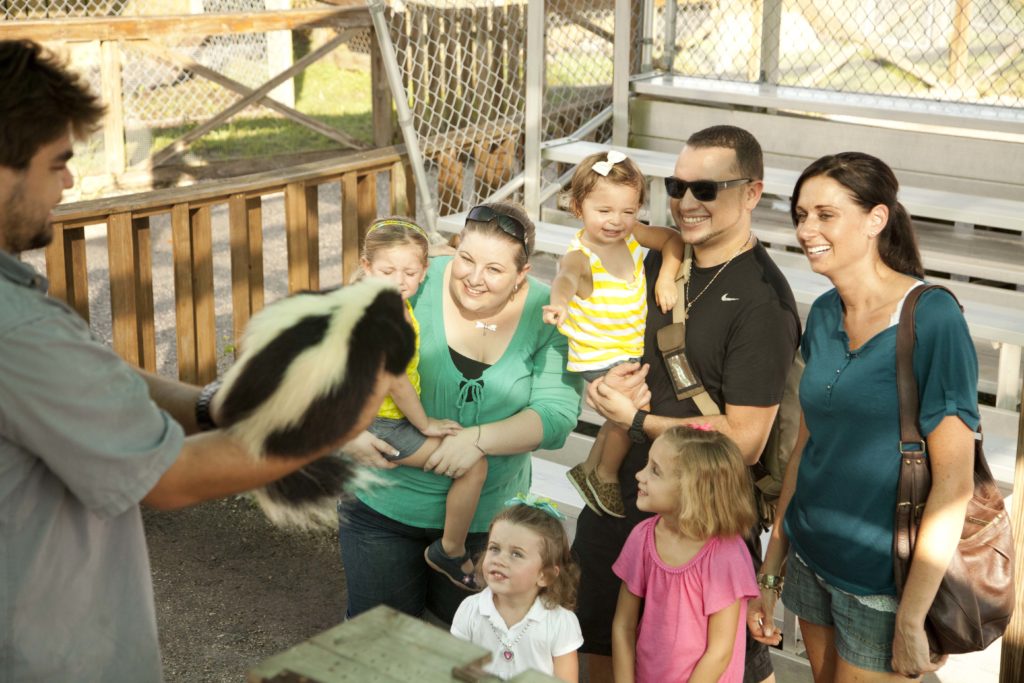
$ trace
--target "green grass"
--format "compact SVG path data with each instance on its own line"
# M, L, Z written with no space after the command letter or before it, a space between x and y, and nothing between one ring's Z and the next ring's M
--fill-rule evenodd
M189 149L192 158L210 161L330 149L343 149L338 143L264 108L249 108L194 142ZM296 78L296 109L368 144L372 144L372 120L369 71L339 68L326 60L312 65ZM153 151L160 149L195 127L197 124L153 129Z

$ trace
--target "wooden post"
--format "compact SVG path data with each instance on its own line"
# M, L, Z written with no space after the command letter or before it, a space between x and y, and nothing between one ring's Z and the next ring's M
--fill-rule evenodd
M136 267L135 273L136 307L139 360L139 366L148 371L156 372L155 316L152 280L152 250L150 222L148 217L137 217L132 220L134 260Z
M289 68L293 61L293 52L292 33L288 31L267 31L267 55L269 74L279 73ZM269 93L272 98L289 107L295 107L295 88L294 79L288 79ZM266 0L265 6L267 10L284 10L291 9L292 4L291 0Z
M296 182L287 184L285 191L286 237L288 268L288 282L289 294L310 288L310 255L307 224L308 216L306 187L304 183Z
M341 179L341 206L342 218L341 222L342 276L342 282L350 282L358 269L360 248L359 213L357 200L358 188L358 177L355 171L344 174Z
M171 212L171 221L175 301L178 374L180 380L194 384L198 383L196 352L196 326L194 310L193 281L192 267L193 263L190 233L189 207L187 203L173 205Z
M114 177L124 173L126 166L122 75L120 54L121 48L119 41L102 41L100 45L101 61L101 97L107 108L107 112L103 119L104 149L107 173Z
M1002 643L1000 673L1000 683L1017 683L1024 679L1024 590L1021 585L1024 574L1024 405L1022 405L1019 418L1015 473L1013 491L1014 495L1011 524L1013 531L1015 558L1014 568L1017 586L1014 612L1007 630L1003 637ZM1024 393L1024 384L1020 389Z
M395 142L395 129L392 97L386 75L382 56L376 31L370 31L370 49L371 89L373 132L374 145L378 147L390 145ZM392 11L387 8L386 13L390 19Z
M64 230L63 224L55 222L52 224L53 236L50 242L45 248L45 264L48 283L48 293L51 297L65 301L70 305L70 300L68 296L68 286L67 257L65 249L66 244L63 236Z
M250 279L251 267L250 268L249 216L245 194L238 193L231 196L228 203L229 221L229 236L231 271L233 342L237 358L238 346L245 328L253 313Z
M84 232L82 227L68 228L59 223L53 223L54 238L46 249L46 264L51 296L62 299L78 313L84 321L90 322L88 278Z
M136 298L136 270L132 220L131 213L124 212L109 216L107 222L107 237L113 342L113 347L116 353L129 363L136 366L140 365L138 312Z

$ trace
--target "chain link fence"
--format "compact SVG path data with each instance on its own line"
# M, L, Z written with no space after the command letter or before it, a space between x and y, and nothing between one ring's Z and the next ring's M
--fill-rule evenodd
M666 0L655 3L652 37L656 67L680 75L732 81L769 83L843 92L898 96L1004 107L1024 107L1024 0Z
M496 2L489 0L389 1L389 33L395 48L416 132L432 182L436 179L438 211L441 216L457 213L483 200L523 171L527 0ZM580 3L569 0L550 0L546 4L545 70L542 126L545 138L564 136L578 129L611 104L614 20L614 2ZM607 125L593 133L602 140L611 133ZM638 14L641 2L636 0L634 11Z

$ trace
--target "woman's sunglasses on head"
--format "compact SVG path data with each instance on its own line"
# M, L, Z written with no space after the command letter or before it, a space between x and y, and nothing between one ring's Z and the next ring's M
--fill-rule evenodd
M512 215L501 213L488 206L481 205L471 208L467 215L467 221L472 220L482 222L488 222L492 220L496 220L498 226L502 231L515 239L522 244L524 251L528 252L526 241L526 229L519 219Z
M675 177L666 177L665 184L667 194L673 199L682 199L689 188L696 200L705 202L714 201L717 197L720 190L749 183L752 179L744 178L722 181L701 180L691 181L685 181Z

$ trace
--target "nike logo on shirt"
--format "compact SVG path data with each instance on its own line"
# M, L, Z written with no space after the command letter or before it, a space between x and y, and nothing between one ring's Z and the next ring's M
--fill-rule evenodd
M728 293L724 293L721 298L721 301L725 302L738 301L739 299L737 298L729 297Z

